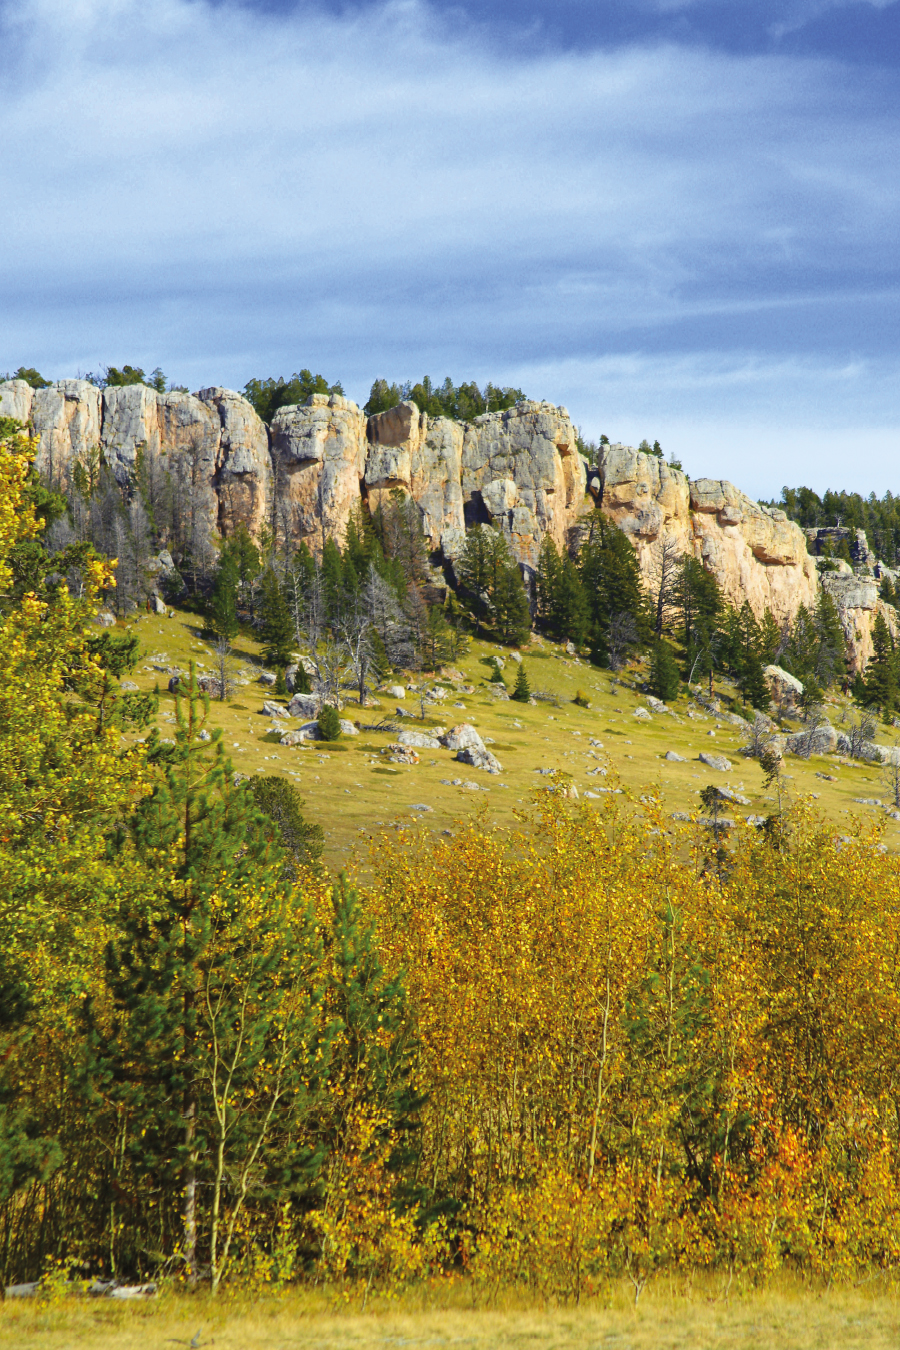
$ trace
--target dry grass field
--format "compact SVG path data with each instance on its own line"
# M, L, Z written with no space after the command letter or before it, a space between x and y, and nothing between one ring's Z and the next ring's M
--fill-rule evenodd
M396 1304L377 1303L364 1314L352 1307L339 1310L315 1293L257 1299L221 1299L214 1305L205 1297L170 1296L140 1306L68 1301L43 1306L10 1300L0 1308L0 1346L25 1350L170 1350L176 1346L233 1350L422 1350L426 1347L457 1347L461 1350L745 1350L895 1350L900 1342L900 1299L885 1285L865 1290L807 1290L783 1280L771 1289L722 1296L721 1286L695 1287L690 1294L662 1285L646 1291L636 1309L626 1288L614 1289L606 1299L575 1308L544 1308L519 1304L475 1309L464 1287L425 1296L410 1295Z
M669 811L697 811L699 790L711 782L736 788L751 804L728 813L736 819L772 810L758 763L738 754L746 734L681 699L673 707L674 716L653 715L649 721L634 716L647 700L631 687L635 671L620 684L586 662L570 659L556 644L532 642L523 652L531 688L556 694L560 707L542 701L534 706L496 700L489 692L485 656L510 654L492 644L476 642L458 668L474 694L449 690L444 704L430 707L425 724L418 722L419 700L409 692L401 704L380 694L377 707L360 710L349 690L344 717L371 724L402 705L410 728L472 722L504 767L497 777L454 763L450 751L422 751L418 766L390 765L380 752L395 738L386 732L364 731L329 750L314 744L289 749L274 743L262 702L272 695L258 682L262 667L256 644L243 635L235 641L235 671L242 682L229 702L211 704L211 725L223 727L225 745L237 771L286 774L301 787L310 817L324 825L326 841L325 862L333 868L364 859L371 835L418 818L422 828L440 833L481 806L493 822L508 826L544 779L538 770L557 769L569 774L581 794L600 791L616 776L623 790L636 796L651 786L660 790ZM831 757L787 758L784 769L788 789L797 796L811 795L824 815L850 834L856 822L885 824L884 842L892 852L900 847L900 827L879 807L857 804L853 798L889 798L880 767ZM176 612L173 618L142 615L134 627L146 653L131 678L143 689L166 688L171 668L186 670L191 659L212 673L215 659L194 615ZM698 762L702 749L727 756L734 769L720 774ZM161 735L171 734L175 698L164 691L159 720ZM847 700L830 698L827 712L836 725L851 714ZM481 792L448 784L453 778L479 782ZM571 702L579 688L591 699L590 709ZM684 757L684 764L663 758L669 749ZM881 727L878 738L888 743L894 734ZM506 676L511 686L515 669L507 659ZM411 684L434 684L425 677L411 677ZM716 688L728 696L732 691L724 680Z

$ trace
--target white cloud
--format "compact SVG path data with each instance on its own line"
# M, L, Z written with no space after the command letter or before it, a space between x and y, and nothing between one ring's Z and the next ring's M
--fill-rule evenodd
M678 415L748 417L747 379L760 406L775 407L791 387L785 352L807 361L810 408L817 414L844 396L831 371L859 359L885 425L893 418L872 352L881 340L896 345L896 298L890 267L898 221L898 132L890 80L869 71L864 88L835 62L732 57L676 46L565 53L502 49L456 15L453 28L416 0L330 16L307 6L279 15L188 0L0 0L0 295L0 369L26 360L59 375L108 361L159 362L185 383L231 382L312 363L363 395L373 375L526 372L533 393L564 399L566 363L604 371L599 383L584 385L585 423L617 407L678 408ZM713 350L753 377L698 378ZM661 352L632 373L627 352Z

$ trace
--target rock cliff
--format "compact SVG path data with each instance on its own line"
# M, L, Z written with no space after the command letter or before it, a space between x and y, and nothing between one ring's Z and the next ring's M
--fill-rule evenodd
M591 472L590 488L598 504L632 539L646 575L651 575L661 539L673 539L681 551L699 558L715 576L725 596L737 606L747 600L759 617L768 607L779 621L792 618L801 604L814 605L817 592L816 561L807 554L805 534L779 510L759 506L728 482L708 479L689 481L685 474L653 456L623 445L604 446L597 469Z
M805 533L779 510L761 506L724 480L690 479L658 458L622 444L603 447L598 464L587 472L567 410L548 403L523 400L505 411L486 414L467 424L429 417L410 401L368 418L354 402L340 396L312 395L305 405L282 407L268 429L242 395L222 388L160 393L141 385L100 390L85 380L65 380L36 391L19 380L0 383L0 414L29 422L38 441L37 468L55 483L66 485L74 461L99 447L120 485L132 482L139 462L166 470L201 536L227 535L242 523L256 535L263 524L317 549L330 534L341 539L352 510L362 501L372 510L399 488L417 503L434 556L452 564L463 546L467 526L490 522L503 530L526 572L535 566L542 540L548 533L563 550L589 514L598 506L630 536L648 578L662 539L672 539L680 550L701 559L734 604L748 600L758 616L768 608L780 622L792 618L800 605L814 605L820 581ZM869 557L822 574L822 583L837 603L856 669L871 655L871 629L879 607L895 629L895 612L880 601Z

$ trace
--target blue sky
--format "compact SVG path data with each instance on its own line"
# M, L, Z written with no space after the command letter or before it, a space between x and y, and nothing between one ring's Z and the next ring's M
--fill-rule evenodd
M314 367L363 402L374 376L495 379L567 406L586 435L659 439L694 474L728 477L755 496L777 496L783 483L900 491L900 124L900 2L745 4L664 0L524 0L481 3L242 4L168 0L0 0L0 371L26 363L55 378L130 360L194 388Z

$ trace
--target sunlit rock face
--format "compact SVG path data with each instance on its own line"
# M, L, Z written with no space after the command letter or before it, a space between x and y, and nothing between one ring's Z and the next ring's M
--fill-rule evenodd
M283 406L276 413L271 426L275 511L279 531L296 541L305 540L317 547L330 535L342 542L351 511L359 501L366 460L366 416L354 402L340 396L313 394L304 405Z
M421 512L423 529L432 549L438 549L443 532L464 528L463 496L461 482L463 426L444 417L430 419L411 402L403 402L396 407L368 418L365 490L370 509L375 509L394 490L398 488L412 497Z
M815 562L807 553L805 533L779 510L762 507L725 480L702 479L690 482L685 474L656 457L625 445L604 446L594 478L598 504L632 539L646 577L651 578L662 539L673 539L680 551L700 559L717 580L726 598L739 607L746 599L759 617L768 608L779 621L793 617L801 604L814 605L818 589Z
M516 558L529 567L535 567L543 537L549 534L560 549L568 545L569 531L585 508L586 466L576 447L576 432L566 409L548 403L521 401L508 411L484 414L465 427L462 451L462 490L466 523L492 523L507 533Z

